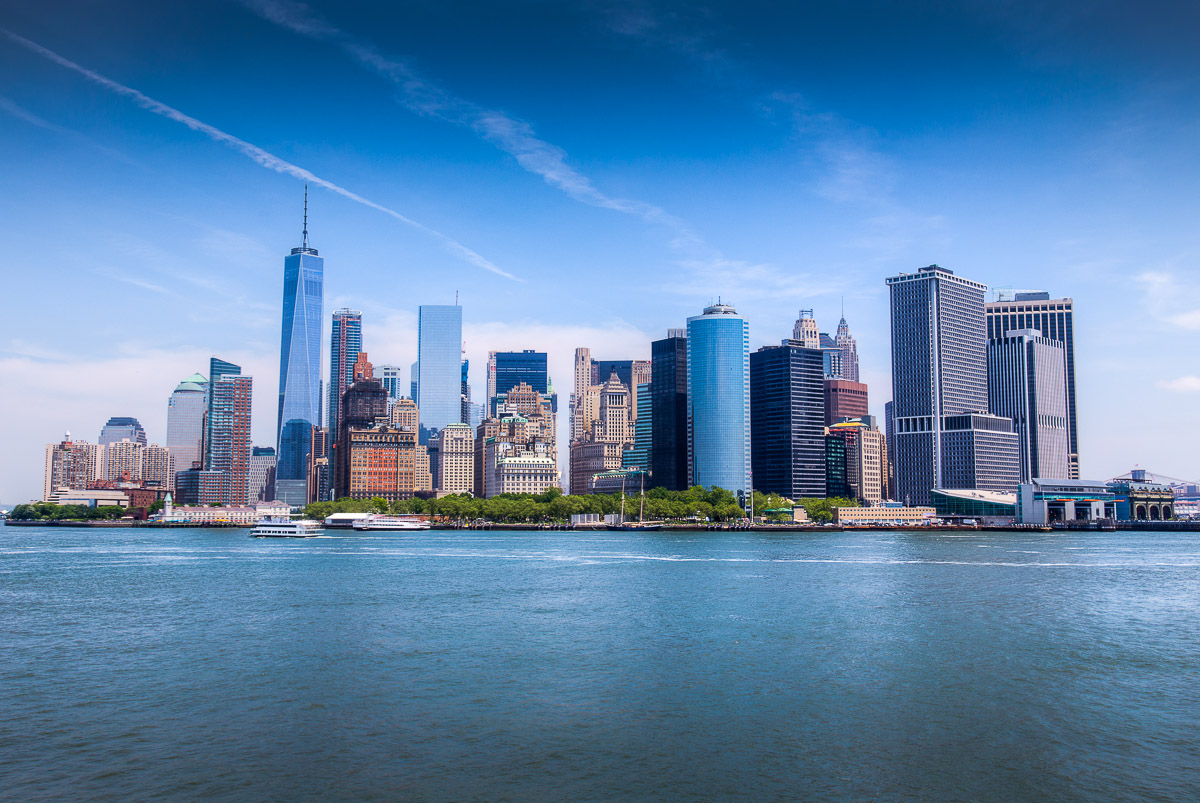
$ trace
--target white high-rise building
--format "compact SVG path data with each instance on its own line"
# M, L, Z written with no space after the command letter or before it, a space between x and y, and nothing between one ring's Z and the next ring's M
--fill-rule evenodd
M151 444L140 449L139 477L143 483L158 483L162 488L173 489L174 485L174 458L169 448L156 444Z
M455 423L448 426L441 431L438 455L439 466L438 471L439 490L449 493L468 493L474 490L474 431L468 424Z

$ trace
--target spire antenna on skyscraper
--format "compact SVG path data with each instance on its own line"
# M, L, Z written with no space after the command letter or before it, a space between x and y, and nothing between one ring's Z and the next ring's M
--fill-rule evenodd
M305 181L304 190L304 201L303 224L302 247L307 249L307 205L308 185Z

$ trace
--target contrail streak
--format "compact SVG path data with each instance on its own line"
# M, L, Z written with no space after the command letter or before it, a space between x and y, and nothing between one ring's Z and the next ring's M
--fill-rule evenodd
M34 42L5 29L0 28L10 39L31 51L80 74L89 80L120 95L127 97L146 110L180 123L216 141L227 145L268 169L316 184L353 201L384 213L437 239L450 252L469 263L514 281L523 281L498 267L481 255L444 234L383 205L377 203L324 179L261 148L225 132L78 64Z

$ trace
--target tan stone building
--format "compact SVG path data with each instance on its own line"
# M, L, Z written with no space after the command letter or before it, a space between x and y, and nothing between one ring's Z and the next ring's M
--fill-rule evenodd
M153 443L141 450L139 471L141 480L145 483L157 483L164 488L173 488L175 471L174 462L174 456L168 448Z
M438 474L440 486L439 490L449 493L473 493L475 484L474 477L474 435L469 424L453 423L443 429L439 435L440 447L438 454L439 466Z

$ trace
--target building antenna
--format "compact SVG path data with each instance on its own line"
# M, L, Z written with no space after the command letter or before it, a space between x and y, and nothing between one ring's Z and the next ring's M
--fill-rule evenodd
M459 304L459 290L456 289L455 300L455 305L458 306Z
M307 208L308 184L305 181L304 201L303 234L302 248L307 248Z

